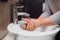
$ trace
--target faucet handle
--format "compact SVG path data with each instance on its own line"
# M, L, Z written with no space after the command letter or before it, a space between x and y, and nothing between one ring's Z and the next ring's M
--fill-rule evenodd
M25 16L30 17L30 14L23 12L17 13L18 16Z
M23 12L19 12L21 13L17 13L18 19L19 20L21 20L21 18L30 18L30 14Z
M21 21L21 18L30 18L30 14L23 12L18 12L20 13L16 13L14 16L14 24L18 24L19 21Z

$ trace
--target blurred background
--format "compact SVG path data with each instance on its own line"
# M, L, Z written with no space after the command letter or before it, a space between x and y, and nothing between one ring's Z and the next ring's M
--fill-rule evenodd
M0 40L1 40L8 34L7 27L9 23L13 22L13 14L17 12L24 12L29 13L31 18L36 18L40 16L43 11L43 3L46 1L42 0L0 0ZM25 6L22 8L20 8L20 6ZM37 15L37 13L38 13L38 14Z

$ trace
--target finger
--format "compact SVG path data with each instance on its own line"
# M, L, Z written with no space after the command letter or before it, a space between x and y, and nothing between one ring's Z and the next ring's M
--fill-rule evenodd
M26 30L26 25L25 24L21 26L22 28L22 29Z
M31 28L33 27L32 23L29 22L26 28L26 30L31 31L35 28Z
M26 25L24 25L23 29L26 30Z
M32 23L30 23L30 31L33 31L34 29L34 27Z
M34 29L37 27L35 25L37 24L33 21L29 21L32 22Z
M29 30L32 31L32 25L30 21L30 23L29 27L30 25Z
M29 31L29 26L30 28L29 24L30 25L28 22L26 29L27 30Z

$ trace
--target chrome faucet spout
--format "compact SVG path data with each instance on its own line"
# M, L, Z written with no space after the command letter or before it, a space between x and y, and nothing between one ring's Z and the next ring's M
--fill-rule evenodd
M30 18L30 14L24 12L21 12L14 14L14 19L13 17L14 21L13 19L14 23L14 24L18 24L18 21L20 21L22 17L23 18Z

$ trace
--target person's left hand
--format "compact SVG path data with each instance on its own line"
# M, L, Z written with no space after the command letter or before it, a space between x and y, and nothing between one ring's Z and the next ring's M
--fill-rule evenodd
M27 22L23 25L22 25L24 30L27 30L32 31L37 27L38 27L40 22L38 21L41 21L37 19L33 19L25 18L26 19L21 19Z

